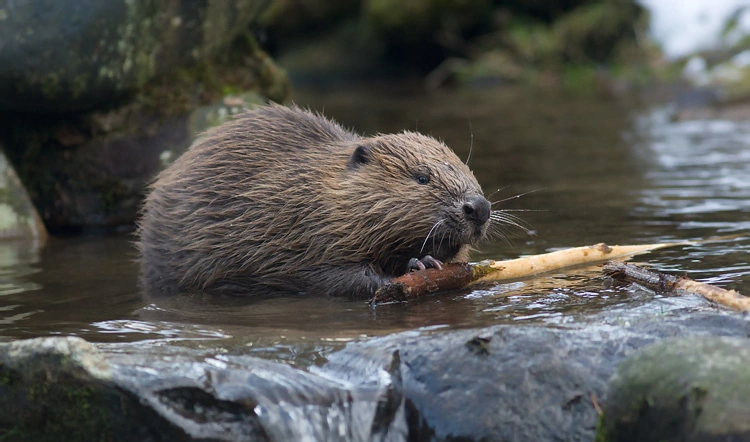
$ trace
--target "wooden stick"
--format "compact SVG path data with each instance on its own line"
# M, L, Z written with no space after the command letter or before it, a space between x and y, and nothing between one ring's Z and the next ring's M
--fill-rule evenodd
M419 271L413 271L395 279L379 288L374 296L370 301L370 305L381 303L413 300L422 296L440 291L456 290L464 287L472 281L472 265L465 263L444 263L442 271L432 268Z
M570 248L548 253L502 261L483 261L476 265L486 265L493 269L501 270L502 274L489 272L473 282L495 281L517 279L579 265L602 262L612 259L627 257L652 251L661 248L690 244L684 243L668 243L639 245L611 246L601 243L589 246Z
M464 263L445 264L442 271L433 269L411 272L395 279L379 288L369 303L373 305L391 302L401 302L415 299L438 292L458 289L481 282L519 279L568 267L605 261L649 252L660 248L693 244L689 242L641 245L621 246L611 246L601 243L591 246L578 247L505 261L484 261L472 265Z
M672 293L680 295L689 294L697 294L712 302L740 311L750 311L750 298L742 295L734 290L729 290L696 281L685 277L681 277L648 270L638 265L619 262L607 262L603 267L603 273L616 279L638 283L660 293Z

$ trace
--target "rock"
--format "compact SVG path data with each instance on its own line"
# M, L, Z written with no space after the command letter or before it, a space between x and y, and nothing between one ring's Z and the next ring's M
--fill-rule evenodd
M284 102L290 92L286 76L259 47L247 28L267 4L265 0L244 0L236 2L192 2L185 0L48 2L40 0L0 3L0 142L48 229L53 233L86 229L132 230L148 181L190 145L195 135L220 121L203 108L219 106L225 116L243 106L269 100Z
M596 406L606 393L607 381L622 360L660 339L673 336L748 336L750 323L738 315L695 313L683 318L657 317L635 321L628 325L590 325L581 329L505 325L473 330L430 330L412 331L350 343L343 350L327 353L327 363L304 370L242 354L248 347L202 350L166 345L154 347L126 344L95 346L77 338L44 338L0 344L0 439L5 440L58 440L63 433L67 440L249 440L272 441L322 440L361 441L449 440L558 441L593 441L598 417ZM691 357L704 365L692 367L695 372L708 365L717 352L700 345ZM745 397L747 378L737 376L739 399ZM748 361L743 353L731 367L738 369ZM729 371L713 367L721 375Z
M254 20L266 5L265 0L247 0L228 2L194 2L186 0L172 1L161 0L143 1L112 0L104 2L95 0L67 1L28 0L30 1L0 1L0 109L64 112L94 108L136 91L152 79L181 67L202 61L225 46Z
M187 441L191 440L272 441L325 440L331 441L405 440L392 421L403 421L401 398L389 390L368 387L347 389L344 384L314 376L283 364L245 356L206 355L184 349L178 354L105 354L78 337L53 337L0 344L0 436L1 440L68 441Z
M0 149L0 240L23 237L24 238L37 238L42 240L46 239L46 230L15 171L8 161L2 149Z
M410 440L447 441L451 440L552 441L589 441L594 439L598 417L596 406L605 396L608 380L619 363L638 349L666 337L677 336L725 335L743 337L750 335L750 323L741 317L712 314L697 314L682 319L658 318L636 321L630 326L591 325L583 329L560 329L540 327L500 326L477 330L426 333L407 332L350 344L344 350L329 355L327 364L313 371L355 383L360 379L374 378L378 370L388 365L392 352L400 353L400 372Z
M750 441L750 341L746 338L703 337L699 338L676 338L663 341L648 347L627 358L617 369L611 380L598 435L597 442L630 441L655 442L669 440L692 441Z
M3 438L9 440L51 440L64 438L70 440L105 439L109 433L138 432L123 425L125 419L116 422L118 412L132 409L138 398L120 393L111 382L112 372L107 362L99 355L94 346L78 338L44 338L0 345L0 410L0 432ZM155 440L145 436L143 440Z
M238 90L245 90L255 84L256 90L224 97L218 94L216 101L204 105L195 92L201 89L192 78L183 83L173 82L151 91L145 91L134 100L113 108L68 115L36 115L12 113L0 117L0 142L4 145L44 222L53 233L87 228L130 229L135 221L147 185L157 173L189 147L196 135L242 109L265 101L263 95L273 93L259 85L254 74L260 67L238 65L228 71L244 69L249 78L239 85ZM277 80L286 85L286 79Z

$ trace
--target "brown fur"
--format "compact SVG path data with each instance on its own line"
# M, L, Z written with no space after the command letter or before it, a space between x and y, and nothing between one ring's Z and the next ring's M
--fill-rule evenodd
M316 114L294 108L272 105L249 112L207 133L157 178L147 199L139 225L142 280L148 288L163 291L251 292L273 290L369 297L381 283L406 272L409 260L429 254L442 261L466 260L469 246L486 235L488 221L483 215L479 221L467 215L466 203L480 202L489 214L489 207L473 174L445 144L415 132L361 137ZM428 184L420 184L417 180L418 175L429 176Z

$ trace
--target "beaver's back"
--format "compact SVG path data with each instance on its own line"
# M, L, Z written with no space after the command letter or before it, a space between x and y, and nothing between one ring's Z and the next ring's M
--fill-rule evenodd
M290 276L316 240L326 242L320 235L320 222L325 224L330 202L326 185L343 172L354 143L360 138L327 119L303 110L274 105L248 112L202 136L189 150L158 176L146 201L139 227L142 277L149 287L165 291L196 290L220 290L247 287L260 283L287 290L300 290L299 283Z

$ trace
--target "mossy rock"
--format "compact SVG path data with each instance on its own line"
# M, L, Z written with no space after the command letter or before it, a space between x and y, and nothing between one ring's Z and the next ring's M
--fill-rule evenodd
M43 240L46 236L46 230L17 174L7 159L0 146L0 239L19 238L38 238Z
M89 0L30 0L21 2L3 2L0 6L0 108L61 112L94 108L135 91L152 79L182 67L202 61L227 45L257 17L266 5L266 0L245 0L229 2L204 2L155 0L143 1L111 0L107 1Z
M250 33L243 33L223 50L195 65L179 69L149 82L127 100L116 100L98 109L76 113L45 113L10 111L0 113L0 141L46 226L53 233L91 228L130 229L136 219L147 185L166 164L187 149L196 135L241 108L270 100L282 102L288 98L290 89L286 74L260 48ZM209 105L213 111L204 110Z
M119 397L109 384L111 374L108 366L93 346L80 339L39 339L0 345L0 404L0 441L29 440L40 441L62 439L73 441L94 440L108 440L112 438L112 426L108 415L120 410Z
M609 388L597 434L597 442L638 441L642 442L681 441L750 441L750 339L712 337L667 339L639 351L620 364L609 383Z

